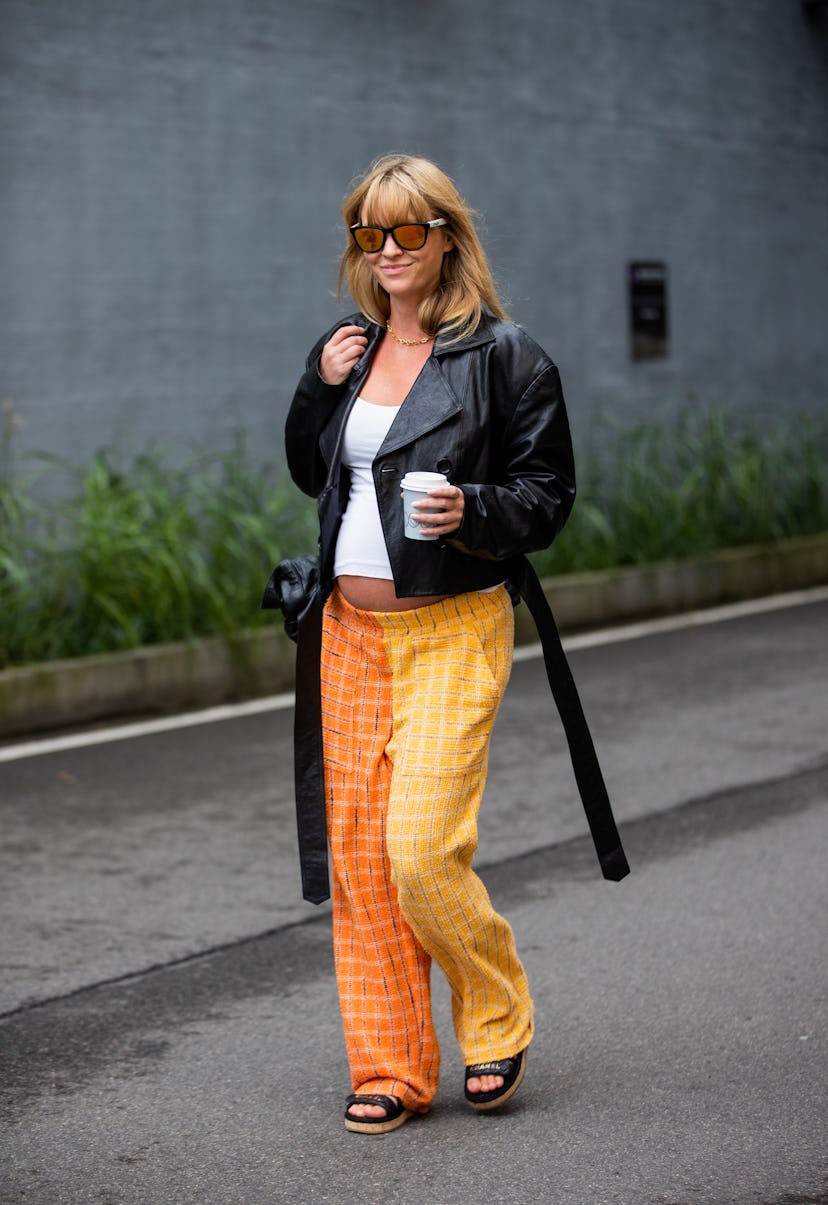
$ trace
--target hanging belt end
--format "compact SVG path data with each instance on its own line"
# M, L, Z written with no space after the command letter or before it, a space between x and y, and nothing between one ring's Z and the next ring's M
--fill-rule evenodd
M601 856L600 861L603 877L610 881L619 882L630 873L630 868L621 844Z

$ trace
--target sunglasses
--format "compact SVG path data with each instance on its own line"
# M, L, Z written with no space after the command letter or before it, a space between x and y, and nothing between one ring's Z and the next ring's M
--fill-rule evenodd
M410 222L389 227L355 224L349 228L356 244L364 253L375 253L381 250L385 243L388 233L401 250L412 251L419 250L425 245L429 231L433 227L443 226L447 224L446 219L435 219L428 222Z

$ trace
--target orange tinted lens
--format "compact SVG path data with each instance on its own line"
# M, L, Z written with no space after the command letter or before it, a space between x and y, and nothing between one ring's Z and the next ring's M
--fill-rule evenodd
M359 248L365 252L372 253L380 250L384 242L385 236L383 231L380 228L367 226L356 229L353 233L356 241Z
M412 224L410 225L400 225L393 228L394 237L399 246L407 250L416 250L424 246L426 235L426 228L421 224Z

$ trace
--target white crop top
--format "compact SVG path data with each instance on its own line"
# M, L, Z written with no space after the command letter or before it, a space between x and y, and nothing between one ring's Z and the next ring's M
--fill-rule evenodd
M349 497L337 540L333 575L352 575L394 580L383 533L371 466L400 408L373 404L358 396L347 420L344 436L342 459L351 474Z

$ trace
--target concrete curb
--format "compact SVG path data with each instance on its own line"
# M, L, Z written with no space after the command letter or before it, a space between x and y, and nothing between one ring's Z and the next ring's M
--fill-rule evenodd
M711 606L718 604L828 584L828 531L814 536L801 537L776 543L724 549L699 557L569 575L556 579L546 579L543 585L561 631L594 627ZM525 607L517 610L517 639L528 642L537 639L532 621Z
M290 690L294 679L294 647L278 625L233 635L139 649L121 653L50 662L0 671L0 738L132 715L180 711ZM824 584L828 581L828 532L774 544L728 549L697 558L571 575L543 582L561 630L593 627ZM516 639L523 644L537 639L532 620L524 606L516 611Z

